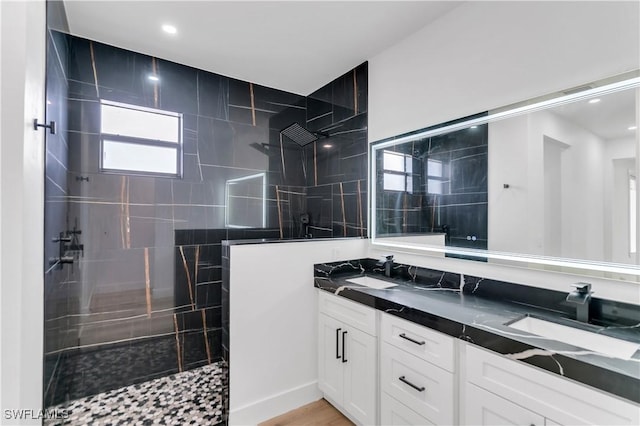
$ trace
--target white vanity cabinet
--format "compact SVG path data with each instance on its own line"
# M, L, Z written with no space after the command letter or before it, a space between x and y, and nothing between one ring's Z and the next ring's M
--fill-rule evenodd
M605 425L640 425L640 405L566 378L550 372L436 331L332 294L319 290L319 387L327 399L350 418L360 424L403 425L515 425L532 426ZM541 349L530 356L551 356Z
M319 387L328 399L355 421L364 425L378 424L377 417L377 338L376 311L372 308L319 291Z
M381 314L381 345L380 368L381 398L381 424L388 425L402 424L407 425L450 425L456 423L456 404L457 396L455 384L455 339L443 334L387 314Z
M462 411L461 416L464 424L471 425L495 424L532 425L640 425L640 409L638 405L534 367L515 361L481 348L461 342L465 374L464 378Z

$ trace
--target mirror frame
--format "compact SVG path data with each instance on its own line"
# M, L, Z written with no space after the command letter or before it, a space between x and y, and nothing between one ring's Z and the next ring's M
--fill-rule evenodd
M509 262L505 264L496 264L502 266L511 266L528 267L535 265L539 268L546 266L572 268L571 273L580 275L588 271L606 272L636 276L640 276L640 265L635 265L528 254L455 247L438 246L393 242L385 242L383 238L377 237L376 208L376 186L377 166L376 155L377 151L397 145L456 131L505 119L599 96L640 87L640 71L634 71L590 84L588 89L576 91L570 90L537 98L498 109L483 115L473 115L468 118L449 122L406 134L383 139L369 144L369 237L373 245L417 252L426 252L433 255L446 254L467 257L475 257Z

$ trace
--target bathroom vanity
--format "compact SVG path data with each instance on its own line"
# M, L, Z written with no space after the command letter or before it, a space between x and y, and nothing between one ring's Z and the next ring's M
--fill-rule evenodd
M393 263L391 278L384 275L384 270L372 258L315 265L314 280L318 295L319 329L319 387L326 398L356 423L393 425L456 424L492 425L497 424L554 425L560 424L635 425L640 423L640 332L632 323L635 318L613 318L604 314L609 311L624 312L632 306L607 306L608 301L592 301L598 308L592 314L592 325L575 321L569 304L563 302L567 294Z

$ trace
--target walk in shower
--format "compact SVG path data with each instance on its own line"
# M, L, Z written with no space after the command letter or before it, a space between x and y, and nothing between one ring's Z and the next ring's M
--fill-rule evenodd
M366 236L366 216L361 213L366 203L366 63L308 97L267 88L70 35L58 2L48 2L47 63L47 122L55 121L55 134L47 129L46 146L45 241L45 371L43 382L45 408L65 409L70 418L51 420L46 424L91 424L108 418L113 424L164 419L165 423L219 424L226 421L229 354L227 289L222 283L221 241L234 239ZM282 132L294 122L322 137L304 147Z

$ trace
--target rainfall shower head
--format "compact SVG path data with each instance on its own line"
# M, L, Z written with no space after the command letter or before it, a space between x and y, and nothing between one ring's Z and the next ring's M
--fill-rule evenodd
M324 134L319 132L311 132L297 123L293 123L281 131L281 135L284 135L300 146L303 147L319 139L319 135L324 137L328 136Z

